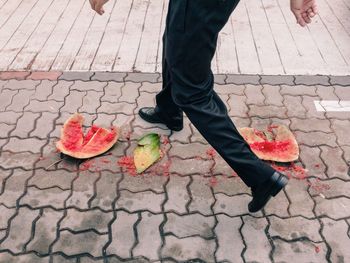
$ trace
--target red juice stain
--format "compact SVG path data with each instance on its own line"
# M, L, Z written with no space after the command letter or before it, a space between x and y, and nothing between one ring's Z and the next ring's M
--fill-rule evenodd
M319 168L320 166L320 164L315 164L314 166L315 168Z
M318 253L319 253L321 249L320 248L319 246L315 246L315 252Z
M123 170L129 173L129 175L134 176L138 175L137 174L136 169L134 162L134 158L131 156L124 156L120 158L117 163Z
M92 160L89 160L84 162L79 166L79 170L81 171L85 171L88 170L94 166L94 164Z
M166 145L170 143L168 136L164 136L163 134L162 139L161 141L163 145Z
M207 156L211 159L212 159L216 156L216 152L215 149L211 148L209 148L206 152Z
M233 177L238 177L238 174L237 173L233 171L232 174Z
M102 158L99 160L103 163L107 163L105 164L109 163L111 163L109 162L111 161L106 158Z
M218 182L217 178L215 177L211 177L209 181L209 185L212 187L213 187L217 186Z
M163 176L169 176L170 174L170 172L171 160L168 160L167 162L163 164Z

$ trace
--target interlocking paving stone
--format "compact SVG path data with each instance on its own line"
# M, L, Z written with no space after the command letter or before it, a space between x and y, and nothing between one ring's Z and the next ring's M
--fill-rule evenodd
M11 79L5 84L3 88L5 89L18 90L35 90L36 86L38 86L40 83L40 81L36 81L30 80L23 81Z
M0 252L0 262L15 263L25 263L30 262L43 263L47 263L48 261L48 259L46 258L42 258L34 254L16 255L17 256L11 255L12 254L6 252L2 252L1 254Z
M140 88L139 89L140 92L159 93L157 92L161 91L162 87L162 83L155 83L143 82Z
M63 102L58 102L54 100L42 101L35 100L31 100L30 102L25 108L26 111L37 112L41 112L45 111L54 113L58 112L61 107L63 106Z
M26 71L2 71L4 72L0 72L0 79L4 80L8 79L12 79L23 80L28 76L30 75L30 72Z
M94 113L101 104L100 99L103 95L103 93L101 92L91 91L87 91L85 96L83 97L83 101L82 106L77 110L80 112Z
M50 80L57 80L62 74L62 72L48 71L49 72L39 71L35 71L31 73L26 79L37 80L41 80L45 79Z
M317 216L325 215L333 219L339 219L348 217L350 210L350 199L346 197L342 197L331 199L324 199L324 198L320 196L315 196L314 199L316 203L315 211Z
M141 192L147 190L152 190L158 193L160 193L165 192L163 188L168 178L164 176L160 176L156 175L147 174L143 176L125 176L121 182L120 181L119 188L121 190L126 189L133 192Z
M289 243L290 242L285 242L281 240L277 239L278 240L274 240L275 249L273 255L275 262L290 262L291 259L296 262L306 263L313 262L323 263L327 262L326 257L327 252L327 248L324 243L320 243L314 244L308 241L301 241Z
M246 95L244 93L244 91L246 87L245 85L239 85L229 84L225 85L215 84L214 86L214 90L219 94L228 94L226 95L233 94L242 96Z
M327 198L332 198L342 196L349 196L350 194L350 182L348 181L344 181L338 178L334 178L329 180L322 180L322 181L312 178L310 179L311 185L310 190L309 190L311 195L315 196L321 194Z
M5 123L0 123L0 137L3 138L7 138L10 132L10 131L14 130L15 126L13 125L9 125Z
M212 186L215 194L220 193L222 193L228 196L231 196L239 194L251 194L249 187L247 187L239 177L219 177L218 182L218 183Z
M108 235L100 235L93 232L87 232L74 234L68 231L61 231L60 234L59 240L54 244L53 249L54 252L62 252L69 256L76 255L82 253L87 253L95 257L102 256L103 248L108 241Z
M282 119L287 117L286 112L287 114L287 109L284 107L280 107L272 105L260 106L254 105L250 105L248 115L251 117L257 116L259 117L266 118L273 117L282 118Z
M348 248L350 245L350 239L347 233L348 233L349 229L349 225L343 220L339 221L334 221L326 218L321 219L323 226L322 232L332 250L331 253L330 258L332 262L346 262L350 257L350 252Z
M316 88L316 93L320 98L322 100L339 100L338 96L335 94L335 90L333 86L323 86L317 85Z
M205 238L210 238L214 236L213 230L212 230L215 224L215 220L214 217L205 217L199 214L193 214L180 216L173 213L167 213L167 220L163 228L165 233L171 233L175 235L179 238L190 237L188 236L198 235ZM193 225L193 222L196 222L196 225Z
M7 170L5 171L0 169L0 192L1 194L4 190L4 186L5 182L7 179L8 178L12 175L12 170Z
M209 160L205 160L199 159L196 158L183 160L179 158L173 156L172 160L172 164L170 168L170 172L179 174L184 175L188 175L192 174L199 173L203 175L207 175L210 173L210 169L213 163Z
M350 85L350 76L330 76L330 83L333 85L342 85L346 86Z
M323 178L327 178L325 171L326 171L326 167L321 158L320 157L321 151L319 147L311 147L303 145L300 145L300 159L304 165L307 170L309 175L317 177L322 179Z
M35 162L39 160L38 159L40 155L38 154L32 154L27 152L19 153L6 152L2 152L0 158L0 167L5 168L3 169L21 168L27 170L34 168Z
M331 127L331 123L328 119L323 120L312 118L303 119L297 118L291 118L291 123L290 128L293 130L298 130L306 132L319 131L328 132L332 132Z
M160 213L161 211L161 206L164 201L165 196L163 195L165 194L157 194L150 191L146 191L138 193L132 193L125 190L121 191L120 192L120 196L117 201L117 208L123 208L129 211L129 212L133 212L142 210L146 210L150 211L154 213Z
M228 103L229 111L229 115L233 117L247 117L248 109L247 105L246 104L246 97L232 94L230 94L229 97Z
M52 263L75 263L77 262L77 258L71 258L57 254L52 256Z
M8 235L5 239L0 245L0 249L7 249L14 253L19 253L24 251L24 247L29 240L31 236L32 226L33 221L37 218L39 214L39 210L31 210L27 208L23 207L18 210L18 214L12 219L9 229Z
M125 76L125 81L140 82L149 82L154 83L158 82L158 78L161 76L157 73L128 73L126 77Z
M336 136L332 133L326 133L317 131L313 132L307 132L295 131L294 134L298 143L301 144L309 146L318 146L327 144L328 146L333 147L337 147L336 140Z
M121 88L122 90L122 95L119 99L118 101L121 102L134 103L139 96L139 88L141 87L141 83L130 83L130 84L126 86L126 85ZM154 94L151 95L154 96ZM150 93L145 93L148 94ZM142 92L141 94L143 94Z
M251 84L255 85L259 84L260 80L260 77L257 75L237 75L229 74L226 79L226 83L241 84Z
M203 261L208 263L215 262L214 256L215 246L215 240L205 240L200 237L191 237L187 238L179 239L173 236L165 236L165 245L162 251L162 258L169 258L180 261L186 261L195 259L199 259Z
M216 200L215 204L213 209L215 213L222 213L226 214L230 216L235 216L249 213L248 210L248 204L251 200L252 199L250 196L246 195L242 195L228 196L224 194L218 193L219 194L215 194ZM257 213L260 214L260 212Z
M283 98L281 94L280 95L280 90L281 90L280 86L274 86L265 84L263 87L262 92L265 98L265 103L268 105L272 104L273 105L279 106L283 106Z
M225 215L218 215L217 218L218 222L215 228L215 232L218 240L218 248L216 253L216 257L217 261L242 262L244 262L242 258L241 259L241 254L245 248L240 231L243 223L241 218L237 217L231 218Z
M29 104L30 100L30 99L35 92L34 90L19 90L12 98L11 105L7 106L6 109L6 110L10 111L21 112L26 108L26 110L33 110L29 107L30 108L25 107Z
M35 127L35 129L31 131L29 135L32 137L37 137L41 139L46 139L54 128L53 125L54 120L57 118L57 114L48 112L42 112L40 117L36 120Z
M319 100L319 98L317 97L306 96L302 96L302 103L303 107L307 110L306 113L306 118L314 118L325 119L325 112L321 112L317 111L316 106L315 108L314 102L315 100Z
M281 88L280 93L284 95L286 94L291 95L305 95L316 96L316 87L314 86L296 85L291 85L293 86L287 85L282 85Z
M243 256L246 262L270 262L269 255L271 250L271 246L265 233L265 230L267 226L267 220L264 218L256 218L249 216L244 216L243 219L244 224L241 230L241 232L244 238L246 246L246 250L244 251Z
M62 221L60 225L61 229L67 228L74 231L80 231L89 230L93 229L99 232L99 233L108 232L108 225L113 217L113 213L109 212L106 213L96 209L87 211L80 212L80 211L73 209L68 209L66 215Z
M32 99L38 100L40 101L47 100L49 95L51 95L53 90L53 85L54 87L57 83L56 81L42 80L38 86L36 86L35 92L31 98Z
M197 142L189 144L184 144L178 143L174 142L176 143L172 143L172 146L169 152L170 156L175 156L179 157L183 159L194 158L198 157L207 158L206 153L207 150L211 148L209 146Z
M313 85L319 84L324 85L329 85L329 78L328 76L316 75L310 76L298 75L296 76L295 77L295 82L298 86L298 84Z
M6 207L2 205L0 205L0 229L6 229L8 226L9 219L16 213L16 211L15 209L11 209Z
M122 113L120 114L132 115L136 106L136 104L125 103L119 102L105 102L98 108L97 113L118 114Z
M137 225L138 242L133 251L133 256L143 256L151 260L155 260L159 259L158 252L162 242L161 239L159 229L160 224L164 221L164 215L154 215L148 212L143 212L141 215L142 219ZM152 240L152 242L149 241Z
M322 242L322 238L320 235L319 231L321 227L320 223L316 220L311 220L301 217L295 217L282 219L275 216L269 216L270 226L268 231L271 236L278 236L286 240L292 240L299 239L303 237L307 237L314 242Z
M186 206L190 199L189 193L188 193L187 189L187 185L188 185L190 181L190 177L182 177L174 174L170 176L169 181L166 186L166 190L168 199L167 200L164 206L165 211L174 211L178 213L186 213L187 211Z
M23 152L40 153L41 151L41 147L42 147L46 144L46 140L40 140L36 138L30 138L20 139L13 137L9 139L9 141L3 148L4 151L19 152Z
M34 238L28 243L27 247L27 251L34 251L43 254L49 253L49 249L51 244L55 241L56 237L56 228L59 221L64 215L62 211L56 211L50 208L43 209L43 213L35 224L35 229Z
M190 212L199 212L205 215L209 215L213 214L211 207L214 202L215 202L214 197L210 188L205 180L199 175L195 176L192 176L192 181L190 185L189 184L189 189L191 196L191 201L188 207Z
M70 87L74 84L74 82L64 81L60 81L55 85L54 85L52 89L52 93L49 95L47 99L50 100L60 101L64 101L66 96L68 96L70 91Z
M346 145L350 146L350 138L348 132L348 128L350 124L350 121L348 120L332 120L332 127L337 137L337 140L340 145Z
M266 205L264 209L266 215L272 215L270 214L276 215L282 217L289 217L290 215L288 211L290 204L286 195L282 190L278 195L273 198L271 198L268 204L269 205Z
M118 211L115 220L111 226L112 240L111 244L108 246L107 251L108 254L114 254L120 257L125 258L131 258L131 250L135 242L135 238L134 231L133 227L138 219L138 214L130 214L123 211Z
M81 91L75 90L71 90L69 96L68 95L65 99L65 103L63 107L59 110L62 112L74 113L78 111L78 109L82 106L83 100L84 97L86 93Z
M349 87L338 86L334 86L336 95L338 96L340 100L350 100Z
M285 84L286 85L293 85L294 83L294 76L282 75L262 75L261 78L260 83L262 84L279 85Z
M19 92L15 90L11 90L5 89L0 94L0 111L5 111L10 105L11 107L12 99L12 98Z
M302 101L301 97L298 96L284 95L284 103L287 109L287 116L290 118L294 117L305 118L306 114L306 110L302 105Z
M105 82L94 81L84 82L86 81L81 81L77 80L79 81L75 81L73 85L70 88L70 90L86 91L90 91L103 92L103 88L107 85L106 84Z
M48 171L43 169L40 169L36 170L35 175L29 180L28 185L34 185L41 189L46 188L54 187L56 186L61 188L64 190L68 190L71 188L71 184L73 180L77 175L77 173L64 170Z
M327 168L326 173L329 178L337 177L340 178L346 179L350 179L350 175L348 175L348 170L349 168L346 162L342 159L343 151L338 147L333 148L326 146L321 146L321 157L324 163L326 164Z
M66 71L68 72L63 72L62 75L60 75L58 79L61 80L65 80L69 81L76 80L86 81L90 80L92 76L98 74L102 74L100 73L95 73L95 74L92 72L76 72Z

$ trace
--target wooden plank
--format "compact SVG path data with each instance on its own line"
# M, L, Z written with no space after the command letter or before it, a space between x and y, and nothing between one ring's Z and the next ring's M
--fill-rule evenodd
M254 0L247 0L245 3L247 10L250 23L251 23L253 35L259 56L262 67L263 74L284 74L285 72L277 49L276 44L271 31L268 25L268 22L264 13L261 2L257 2Z
M156 1L151 1L148 8L146 19L144 25L144 30L142 36L139 50L136 57L136 61L134 67L134 71L149 72L155 72L156 69L159 40L160 33L163 8L163 1L160 2Z
M35 4L38 0L27 0L23 2L16 8L15 12L11 14L9 19L4 23L0 30L0 50L4 47L15 32L25 19Z
M91 70L96 71L111 71L123 38L124 33L128 18L131 11L132 5L132 0L118 0L115 7L112 12L110 21L107 25L106 30L101 42L98 50L91 67Z
M20 4L21 4L22 0L7 0L9 1L5 2L1 5L0 26L0 30L6 22L12 15L17 9Z
M8 69L8 67L12 62L18 53L27 41L28 39L36 28L43 17L48 8L51 4L53 0L39 0L24 21L16 31L8 42L5 46L0 52L0 58L1 56L0 65L0 70L4 70Z
M84 40L71 68L71 70L76 71L83 71L90 70L91 65L94 59L99 46L103 37L107 24L110 19L110 15L105 15L101 16L97 15L99 16L95 16L89 29L84 39ZM105 6L106 10L113 10L113 6L110 5L114 3L110 1L109 5Z
M82 9L83 5L88 1L82 0L70 0L69 4L58 22L57 25L40 52L38 54L33 63L31 67L34 70L49 70L58 53L66 38L70 30Z
M57 22L61 15L64 11L68 4L68 0L62 0L60 1L54 1L47 11L44 17L41 21L38 26L28 40L26 44L17 55L12 63L8 69L15 70L25 70L30 68L30 64L41 49L44 45L57 24Z
M134 0L133 6L127 23L122 42L113 70L114 71L122 72L127 71L133 71L133 68L142 35L143 31L143 26L147 12L149 1L145 0Z
M160 32L158 44L159 44L158 46L157 57L156 72L162 72L162 68L163 44L163 40L162 40L166 25L166 20L169 2L169 0L164 0L163 5L162 18Z
M247 11L243 2L240 2L232 14L230 21L231 22L235 39L237 54L240 73L245 74L262 74L262 69L253 37L253 33L250 25L248 16Z
M91 23L97 13L92 11L91 6L85 3L84 7L80 13L70 32L69 33L52 66L51 69L54 70L66 71L70 69L79 50L85 37ZM109 14L104 14L107 16Z
M223 28L218 37L217 48L216 52L217 54L217 67L218 71L222 74L235 74L239 73L237 57L236 50L235 41L231 21L229 20L227 24Z

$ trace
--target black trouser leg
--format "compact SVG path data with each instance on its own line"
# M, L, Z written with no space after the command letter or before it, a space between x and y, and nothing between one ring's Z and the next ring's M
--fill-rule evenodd
M165 57L171 80L170 88L173 102L185 112L191 121L203 136L237 173L248 186L253 187L260 184L269 178L276 171L267 164L256 157L237 130L227 113L227 108L213 89L213 75L210 68L212 59L215 52L218 33L226 23L231 13L237 4L238 0L170 0L170 6L166 36L165 51ZM172 103L168 97L166 103Z

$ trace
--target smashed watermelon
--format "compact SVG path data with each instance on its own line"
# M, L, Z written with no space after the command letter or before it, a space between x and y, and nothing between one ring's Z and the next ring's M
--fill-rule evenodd
M155 163L161 157L160 148L160 136L155 133L151 133L144 136L138 140L138 146L135 148L134 153L134 162L136 169L137 173L141 173L143 172Z
M69 118L65 123L61 131L61 138L56 144L57 149L61 152L69 156L79 159L85 159L97 156L104 153L110 149L117 142L118 138L118 131L116 127L112 127L110 130L94 125L89 129L85 136L84 134L82 126L84 119L82 115L76 113Z
M297 142L294 136L290 130L284 125L270 125L266 130L262 131L257 130L253 128L240 128L239 131L242 136L247 142L252 150L260 159L264 160L280 162L291 162L296 161L299 157L299 147Z

